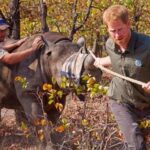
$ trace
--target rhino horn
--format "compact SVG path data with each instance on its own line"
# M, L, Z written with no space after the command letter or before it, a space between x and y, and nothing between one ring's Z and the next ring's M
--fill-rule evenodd
M82 52L86 54L88 53L87 47L85 42L83 48Z
M97 48L97 39L95 39L94 42L92 50L93 53L96 54Z

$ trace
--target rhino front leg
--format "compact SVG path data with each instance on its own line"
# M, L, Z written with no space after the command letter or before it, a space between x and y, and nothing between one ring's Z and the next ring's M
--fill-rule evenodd
M44 118L43 117L43 112L42 107L36 96L32 94L28 94L31 93L27 91L22 93L20 93L22 94L18 93L18 97L19 101L21 104L24 110L29 122L33 124L33 121L34 123L36 119Z
M50 132L50 126L48 125L41 125L40 121L44 119L45 120L48 118L45 115L42 105L40 101L35 94L32 94L31 91L23 90L18 90L17 93L18 98L23 108L29 123L30 128L32 133L36 133L35 134L39 140L39 133L42 131L45 138L41 141L40 142L42 146L43 147L44 147L51 144ZM48 144L49 142L50 144Z

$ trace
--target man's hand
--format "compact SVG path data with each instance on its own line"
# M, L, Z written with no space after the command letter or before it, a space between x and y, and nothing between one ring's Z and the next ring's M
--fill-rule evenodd
M146 92L150 93L150 80L149 82L143 85L142 87Z
M100 60L100 58L96 58L94 64L97 68L101 65Z
M97 58L96 59L94 63L95 66L97 67L101 66L108 67L111 65L111 61L110 56L105 56L107 57Z
M44 43L41 36L39 36L35 38L32 44L32 48L34 52L35 51L37 50L44 45Z

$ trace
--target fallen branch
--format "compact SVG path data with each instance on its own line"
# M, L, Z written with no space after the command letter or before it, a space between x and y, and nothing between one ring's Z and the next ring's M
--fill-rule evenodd
M113 149L113 148L118 146L119 145L123 145L123 142L121 141L119 142L118 142L108 147L112 149Z
M97 66L103 71L104 71L110 74L118 77L128 81L142 86L146 84L145 82L144 84L144 82L133 79L119 74L110 70L106 68L101 65ZM91 50L88 50L94 59L96 60L96 57Z
M119 130L117 129L115 130L107 137L104 148L102 149L105 150L106 150L108 145L108 141L111 139L112 135L113 135Z

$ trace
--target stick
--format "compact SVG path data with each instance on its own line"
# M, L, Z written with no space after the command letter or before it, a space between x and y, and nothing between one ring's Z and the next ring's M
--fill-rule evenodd
M108 73L118 77L124 79L128 81L142 86L146 84L145 82L144 84L144 82L133 79L119 74L110 70L106 68L101 65L97 66L102 70ZM91 50L88 50L94 59L96 60L96 57Z

